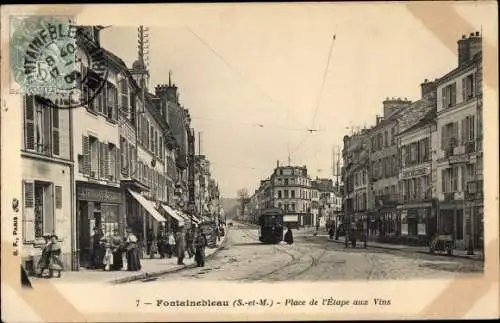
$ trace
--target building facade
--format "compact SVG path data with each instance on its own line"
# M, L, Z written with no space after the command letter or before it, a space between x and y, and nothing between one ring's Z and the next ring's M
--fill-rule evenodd
M438 225L438 230L444 233L451 234L458 249L480 244L482 221L482 112L482 89L481 85L482 77L482 39L480 33L473 33L468 37L464 36L458 42L458 67L439 79L437 83L437 135L439 144L436 148L437 154L437 196L439 200Z
M285 225L294 228L301 226L309 226L313 225L313 218L311 208L311 180L308 175L306 166L280 166L278 161L278 164L270 178L272 185L273 206L284 210L284 221Z

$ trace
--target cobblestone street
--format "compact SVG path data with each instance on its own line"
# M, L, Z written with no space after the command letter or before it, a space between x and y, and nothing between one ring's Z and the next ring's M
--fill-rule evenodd
M244 281L242 282L261 281L269 282L276 281L303 280L381 280L388 279L407 280L419 278L423 279L452 277L458 275L481 274L483 269L482 262L467 259L460 259L443 256L393 250L384 250L367 248L345 249L343 245L329 241L324 237L295 231L295 243L291 245L282 244L272 245L261 244L258 240L258 230L254 227L243 225L236 225L229 233L227 246L211 259L204 268L187 269L176 273L168 274L148 283L157 283L161 281L191 279Z

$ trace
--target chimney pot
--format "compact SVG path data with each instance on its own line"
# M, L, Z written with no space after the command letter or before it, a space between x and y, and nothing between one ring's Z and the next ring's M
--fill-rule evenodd
M472 33L471 32L470 37L474 37L474 33Z
M479 37L480 36L480 32L478 31L476 31L476 36Z
M462 35L462 39L465 39L467 37L464 35Z
M428 79L426 79L425 78L424 83L427 83L428 81Z

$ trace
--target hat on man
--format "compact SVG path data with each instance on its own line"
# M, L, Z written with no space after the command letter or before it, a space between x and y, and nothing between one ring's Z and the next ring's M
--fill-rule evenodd
M50 238L52 235L49 233L44 233L42 237L45 238Z

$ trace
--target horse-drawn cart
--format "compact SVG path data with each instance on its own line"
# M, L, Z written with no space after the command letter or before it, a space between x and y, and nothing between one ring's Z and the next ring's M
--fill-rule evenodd
M451 235L438 235L431 241L430 246L430 253L441 252L446 252L447 255L451 255L453 252L453 246L454 248L453 240Z

